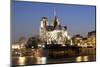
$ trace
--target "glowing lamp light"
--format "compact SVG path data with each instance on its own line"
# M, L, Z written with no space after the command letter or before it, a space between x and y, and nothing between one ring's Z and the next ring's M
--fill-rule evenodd
M32 46L32 50L34 47L35 46Z

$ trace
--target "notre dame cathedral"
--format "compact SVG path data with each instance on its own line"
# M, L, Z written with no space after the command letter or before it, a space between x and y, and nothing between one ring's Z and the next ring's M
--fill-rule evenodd
M60 44L64 45L66 41L66 40L70 40L70 36L68 35L67 26L62 26L59 21L58 17L55 15L52 23L50 25L48 22L48 18L46 17L42 17L42 19L40 21L40 37L42 41L48 44Z

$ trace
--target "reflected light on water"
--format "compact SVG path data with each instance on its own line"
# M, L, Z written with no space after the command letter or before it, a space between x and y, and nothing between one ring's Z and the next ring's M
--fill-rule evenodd
M82 60L82 56L78 56L76 59L76 62L81 62Z
M36 57L36 64L40 64L40 57Z
M24 65L25 63L25 59L27 58L23 57L19 57L18 60L19 65Z
M42 57L41 60L41 64L46 64L46 57Z
M76 62L87 61L89 60L88 57L89 56L79 56L76 58Z
M46 57L38 57L36 58L37 60L36 64L46 64Z
M83 56L83 61L88 61L88 56Z

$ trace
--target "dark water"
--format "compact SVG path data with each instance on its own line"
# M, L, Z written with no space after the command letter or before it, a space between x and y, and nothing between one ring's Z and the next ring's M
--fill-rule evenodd
M41 64L50 64L59 63L63 63L76 62L81 62L94 61L96 60L96 56L94 55L91 55L87 56L78 56L70 57L58 58L54 58L40 57L35 57L31 56L23 57L13 57L12 60L12 64L15 65L28 65Z

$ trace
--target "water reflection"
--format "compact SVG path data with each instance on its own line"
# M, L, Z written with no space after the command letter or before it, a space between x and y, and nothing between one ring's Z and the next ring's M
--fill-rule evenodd
M88 56L80 56L76 57L76 62L88 61L89 60Z
M26 58L24 57L19 57L18 60L19 65L24 65L25 63Z
M83 56L83 61L88 61L89 60L88 56Z
M13 65L26 65L39 64L43 64L56 63L67 62L65 63L70 62L82 62L91 61L95 61L95 56L78 56L72 57L58 58L53 58L41 57L27 56L23 57L13 57L13 62L12 60ZM66 61L66 59L67 59L67 60Z
M46 64L46 57L36 57L36 64Z
M45 57L18 57L18 65L25 65L26 63L39 64L46 64L46 62L47 58Z
M82 60L82 56L78 56L76 59L76 62L81 62Z

